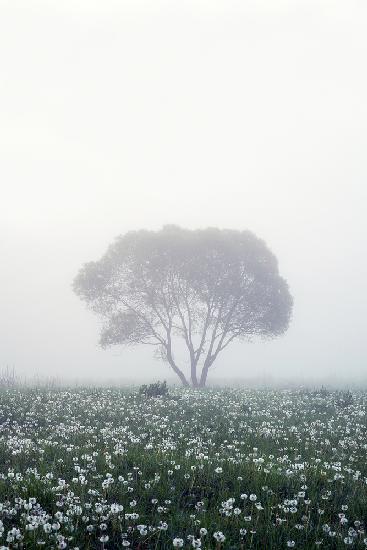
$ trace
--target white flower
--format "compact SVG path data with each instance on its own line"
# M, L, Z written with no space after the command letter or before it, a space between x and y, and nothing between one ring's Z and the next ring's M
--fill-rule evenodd
M225 541L225 537L223 533L220 531L213 533L213 538L218 542L223 542Z
M177 538L173 539L173 546L178 548L182 548L184 545L184 540L180 538Z
M115 503L113 503L112 505L111 503L110 509L113 514L117 514L122 511L123 511L123 506L119 504Z

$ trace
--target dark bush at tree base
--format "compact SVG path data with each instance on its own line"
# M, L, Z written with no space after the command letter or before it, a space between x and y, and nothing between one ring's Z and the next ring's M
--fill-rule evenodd
M154 397L158 397L167 396L168 394L168 389L166 381L161 382L157 380L157 382L147 385L142 385L139 389L139 394L143 395L150 398Z

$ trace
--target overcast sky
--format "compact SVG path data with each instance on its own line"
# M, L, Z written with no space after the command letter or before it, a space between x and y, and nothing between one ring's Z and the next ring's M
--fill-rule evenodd
M116 235L138 228L158 229L169 222L189 228L212 226L251 230L264 239L277 256L281 273L288 281L295 300L293 323L285 336L268 344L236 345L224 355L212 376L301 377L343 377L347 382L367 377L366 151L367 147L367 7L365 1L299 0L146 0L0 0L0 290L0 368L13 364L20 374L83 378L162 377L169 372L146 350L98 349L98 321L71 292L71 281L84 261L97 260Z

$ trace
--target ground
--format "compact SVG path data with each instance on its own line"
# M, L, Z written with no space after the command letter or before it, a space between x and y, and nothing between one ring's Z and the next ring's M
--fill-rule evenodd
M165 398L146 398L133 389L90 389L9 389L0 391L0 545L4 548L152 549L191 548L215 549L336 548L366 548L367 498L367 437L366 420L367 392L342 393L338 392L297 390L290 391L231 389L198 391L174 389Z

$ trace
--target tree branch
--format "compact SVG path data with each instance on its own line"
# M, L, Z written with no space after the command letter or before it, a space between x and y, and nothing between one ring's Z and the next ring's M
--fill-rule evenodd
M184 339L189 352L190 359L191 373L191 379L194 386L197 386L197 381L196 370L197 362L195 358L195 354L191 336L191 321L189 315L189 329L186 323L185 317L181 309L179 301L175 292L173 290L172 294L174 302L176 306L179 317L181 321L183 334L184 334ZM182 290L178 282L179 287L182 292Z
M184 374L175 363L172 351L171 329L171 325L169 325L169 328L167 332L167 342L163 345L166 351L166 357L168 362L175 373L177 374L184 386L188 387L190 385L189 384Z

